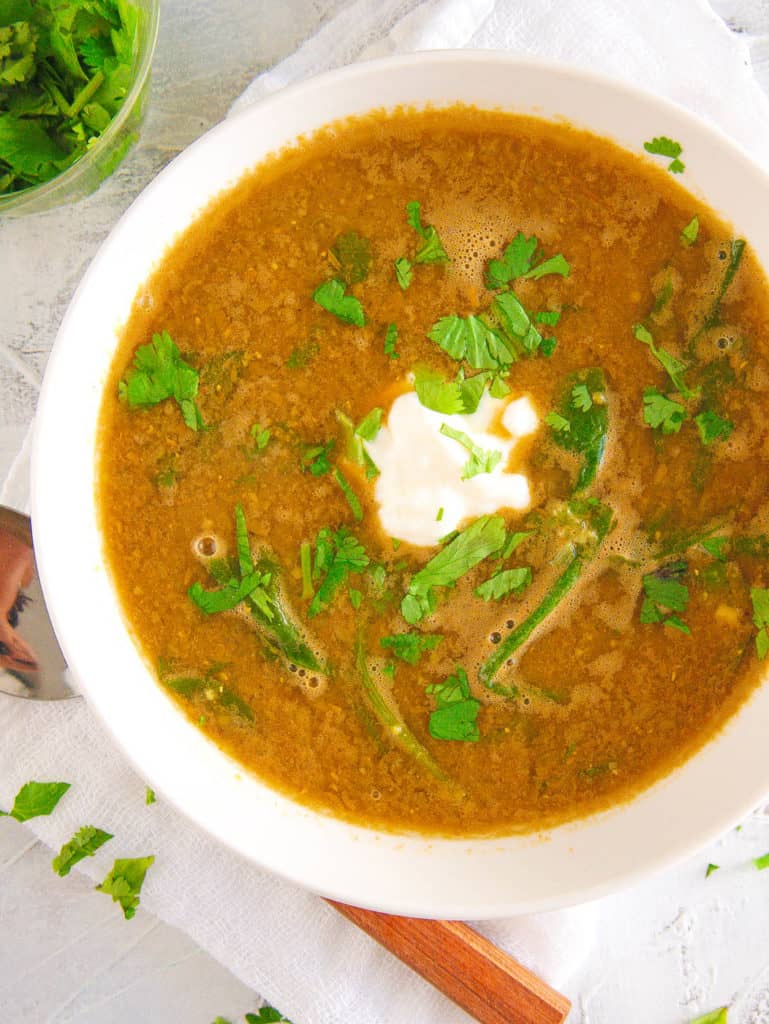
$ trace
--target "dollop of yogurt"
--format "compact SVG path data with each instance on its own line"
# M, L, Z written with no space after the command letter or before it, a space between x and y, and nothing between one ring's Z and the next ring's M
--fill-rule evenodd
M395 398L385 424L366 448L379 469L375 490L381 526L388 535L418 546L432 546L466 520L503 509L527 510L530 505L529 481L524 474L507 470L511 454L520 439L536 431L539 421L536 410L527 395L509 400L493 398L485 392L476 411L469 415L444 415L422 406L415 392L410 391ZM471 455L461 443L439 432L443 423L468 435L475 444L486 451L499 451L501 456L494 470L462 480L462 471ZM491 433L490 428L498 423L502 429Z

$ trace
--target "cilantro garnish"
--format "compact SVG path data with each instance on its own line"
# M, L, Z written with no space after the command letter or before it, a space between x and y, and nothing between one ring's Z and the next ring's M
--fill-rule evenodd
M478 316L472 315L464 318L456 315L449 315L436 322L428 333L428 337L439 345L446 353L457 361L464 360L474 369L507 370L516 357L502 338Z
M538 245L536 235L527 239L522 232L518 232L512 242L507 245L501 259L492 259L488 265L486 281L488 289L497 289L505 287L512 281L518 278L537 280L546 275L553 274L568 277L571 267L561 253L532 265Z
M313 300L324 309L334 315L343 322L354 326L363 327L365 323L365 318L362 306L359 300L353 296L345 294L345 286L343 282L337 279L332 279L320 285L313 294Z
M524 532L512 532L508 534L504 545L499 555L500 559L504 561L517 549L517 547L531 535L531 530Z
M364 440L371 441L376 437L381 427L382 416L383 412L382 408L376 407L370 411L358 425L355 429L355 434Z
M336 591L347 579L349 573L359 573L368 566L370 561L363 547L354 535L344 528L333 532L328 528L322 528L319 533L316 542L316 550L313 569L313 581L320 584L308 610L308 616L312 617L327 609Z
M363 510L359 499L349 482L338 468L335 468L333 474L335 479L342 491L349 505L355 519L360 522L363 518Z
M499 600L511 594L520 594L532 581L532 571L528 566L497 571L487 580L478 586L474 591L475 595L486 601L492 600Z
M132 84L140 21L140 8L123 0L5 0L0 5L0 194L17 192L52 179L87 152L112 121Z
M558 311L540 311L535 314L534 317L535 322L540 323L546 326L556 326L559 322L562 314Z
M682 153L682 148L681 144L664 136L654 138L648 142L644 142L643 147L645 151L653 155L660 155L670 159L671 161L667 168L671 173L678 174L682 173L685 167L684 163L679 159Z
M406 204L407 220L410 226L415 230L422 240L414 257L414 262L419 264L449 263L449 258L441 242L436 229L431 225L423 225L421 221L421 204L415 200Z
M268 428L263 428L258 424L254 424L250 430L250 435L254 441L254 452L260 452L264 450L269 442L271 437L271 430Z
M705 876L707 879L711 874L720 869L720 866L712 863L709 863L707 866Z
M426 615L434 611L436 604L435 588L451 586L477 564L503 547L507 538L503 517L487 515L479 518L447 544L420 570L411 579L408 590L401 603L402 614L410 625L415 625Z
M267 589L271 581L271 574L253 570L245 575L241 579L231 576L217 590L206 590L198 580L188 589L188 597L205 614L210 615L232 610L248 598L259 604L266 616L271 619L272 615Z
M422 653L434 650L441 643L443 636L436 634L422 634L414 632L406 632L383 637L380 641L381 647L390 649L395 656L412 665L416 665Z
M415 372L415 390L420 403L427 408L448 415L464 413L465 409L458 381L445 381L440 374L424 367L419 367Z
M756 638L756 647L759 659L763 660L769 650L769 589L757 588L752 588L750 594L753 610L753 621L758 631Z
M11 812L0 811L0 816L11 816L21 823L39 816L47 816L51 814L62 797L70 787L70 783L58 782L42 782L30 781L21 787L15 797Z
M681 240L684 245L688 247L692 246L697 240L699 229L699 218L695 215L687 225L681 230Z
M387 326L384 342L384 352L389 358L394 359L400 358L396 349L396 345L398 338L398 330L396 324L392 323Z
M717 440L727 440L734 428L734 424L720 416L712 410L708 409L698 414L694 418L702 443L707 446Z
M397 283L404 292L411 284L413 277L413 270L411 262L406 257L400 257L394 261L394 265Z
M681 403L669 398L653 387L644 389L643 404L643 414L644 422L654 429L661 429L663 434L668 435L679 432L683 423L688 417L687 411Z
M485 450L476 445L467 434L451 427L444 422L440 428L440 433L458 442L470 453L470 458L462 468L461 480L469 479L482 473L491 473L501 460L503 454L497 450Z
M637 324L632 328L635 338L648 346L652 354L668 374L674 386L684 399L694 398L697 392L688 388L684 381L683 376L687 369L687 365L679 360L665 349L656 345L653 337L649 330L641 324Z
M145 792L145 805L151 805L156 803L156 795L153 789L147 786Z
M603 457L608 429L608 412L605 379L602 370L595 368L590 368L569 376L557 409L546 416L545 421L551 427L553 439L560 448L583 455L583 463L575 484L575 491L582 490L592 482Z
M372 257L371 250L371 242L354 231L338 236L330 252L331 261L347 286L365 281L369 274Z
M334 441L333 439L325 444L315 445L304 445L300 461L302 471L308 470L314 476L321 476L327 474L331 469L331 464L329 456L334 446Z
M685 611L689 600L689 591L686 585L680 582L688 568L687 562L682 560L663 565L654 571L643 576L643 587L645 596L641 607L640 620L643 624L662 623L677 629L684 634L690 635L690 629L677 613Z
M207 701L215 702L219 707L245 721L252 722L254 717L251 707L232 690L224 686L212 671L203 676L186 676L171 678L160 675L160 682L171 691L187 699L202 697ZM296 653L292 650L290 661L315 669L320 668L318 663L305 646L306 657L301 658L301 650ZM200 726L205 724L206 716L201 714L199 721ZM275 629L277 633L282 623L277 623ZM268 644L268 648L272 654L273 649Z
M769 853L767 853L754 859L753 862L756 868L761 871L769 868Z
M291 1022L281 1014L278 1010L271 1006L266 1005L261 1007L257 1013L246 1013L245 1018L246 1024L291 1024Z
M105 892L112 897L113 902L119 902L123 910L124 916L127 920L134 917L140 902L140 892L148 870L154 862L154 856L137 858L121 859L115 860L112 869L100 885L96 887L97 891Z
M691 1024L728 1024L728 1011L726 1007L722 1007L697 1018L689 1023Z
M61 877L67 876L74 865L88 856L93 856L100 847L113 838L112 834L92 826L85 826L78 830L70 841L63 845L59 853L52 861L52 869Z
M198 391L199 373L182 358L178 348L168 333L164 331L160 334L154 334L151 343L141 346L135 352L133 366L128 369L125 380L119 383L119 395L132 406L153 406L168 398L174 398L178 404L185 424L196 432L204 426L200 411L195 401Z
M461 666L457 666L456 675L449 676L444 683L430 684L426 689L426 693L436 698L437 709L431 713L429 721L429 733L434 739L473 742L479 741L479 730L477 720L481 702L471 696L467 674Z

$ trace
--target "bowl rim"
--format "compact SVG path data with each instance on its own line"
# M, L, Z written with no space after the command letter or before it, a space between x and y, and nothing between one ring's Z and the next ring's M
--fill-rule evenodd
M0 196L0 216L6 214L44 212L51 207L44 202L60 191L66 192L68 186L77 180L111 144L120 132L130 116L150 74L159 36L161 0L146 0L142 8L148 18L145 44L140 53L131 85L118 111L104 131L96 137L94 144L66 169L46 182ZM40 210L23 211L26 205L40 206ZM60 202L66 202L66 196L62 196Z
M678 768L630 801L551 830L512 839L515 849L536 849L536 857L547 860L555 832L575 849L589 827L600 834L606 822L617 821L630 806L643 808L643 826L669 826L659 840L637 857L627 850L621 857L611 854L590 881L556 892L518 890L514 897L502 893L481 899L447 890L445 885L428 886L421 892L403 892L396 877L375 889L361 893L359 877L352 879L343 872L321 872L304 857L289 863L263 847L257 850L242 835L224 834L212 800L202 810L197 801L169 786L160 761L126 738L127 734L106 708L94 683L85 680L90 705L137 770L186 815L217 838L266 869L323 896L384 911L415 916L482 919L550 909L589 900L624 887L680 861L744 818L769 792L769 775L761 781L747 770L738 794L728 793L727 808L716 813L706 804L686 836L675 835L675 810L662 801L663 816L648 807L683 774L710 776L704 771L691 772L728 736L735 756L741 751L733 736L736 723L743 721L746 704L729 719L719 734ZM204 154L252 122L281 114L281 107L298 102L315 90L391 75L401 69L502 65L505 70L522 69L607 89L625 101L648 107L692 128L696 134L722 147L744 172L769 190L769 176L726 134L679 105L594 71L502 51L445 50L382 58L337 69L288 87L261 100L220 123L176 157L139 196L115 226L77 288L54 345L41 394L33 445L32 501L35 544L40 556L41 582L54 626L74 672L81 657L69 637L68 582L60 568L54 572L58 514L55 463L59 450L56 391L67 375L67 340L83 304L126 226L145 210ZM480 839L402 836L351 825L304 808L270 789L272 807L305 820L311 819L313 837L334 846L340 827L376 866L392 867L392 849L405 847L416 855L421 848L432 854L451 845L455 853L475 854L476 866L470 872L488 869L487 860L511 845L507 838ZM759 703L756 695L765 694L760 710L769 722L769 688L761 685L747 703L751 708ZM601 135L587 123L570 119L577 126ZM238 773L248 771L230 759L230 768ZM224 180L208 198L230 186ZM747 754L744 769L752 767ZM228 756L217 750L219 760Z

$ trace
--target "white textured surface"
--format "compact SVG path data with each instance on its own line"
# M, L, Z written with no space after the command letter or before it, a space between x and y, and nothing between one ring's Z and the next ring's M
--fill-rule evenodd
M0 285L4 308L0 344L24 360L23 375L0 363L0 477L33 409L35 375L41 373L59 318L80 275L102 238L133 196L175 152L220 118L254 72L288 51L330 11L347 5L327 0L270 4L166 0L150 118L140 147L101 192L74 209L0 227ZM48 869L49 854L20 826L6 820L0 829L0 1003L5 1021L98 1022L210 1022L219 1013L234 1018L259 1001L177 931L141 913L129 929L81 875L60 881ZM678 1024L721 1003L733 1003L733 1024L769 1023L769 952L766 925L769 909L769 874L759 875L748 861L769 849L769 820L757 815L700 857L663 876L602 903L600 936L586 968L570 984L573 1024ZM734 29L752 32L750 52L765 87L769 84L769 10L764 0L718 0L716 5ZM704 881L707 860L722 864L721 871ZM668 8L668 0L654 0L661 17Z

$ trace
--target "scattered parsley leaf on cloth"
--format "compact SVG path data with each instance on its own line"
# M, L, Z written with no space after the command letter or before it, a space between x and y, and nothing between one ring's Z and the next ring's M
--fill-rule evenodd
M148 870L154 862L154 856L147 857L120 859L116 859L111 870L100 885L96 886L97 891L104 892L112 897L113 902L120 902L126 920L133 918L140 903L140 893Z
M36 817L50 815L56 807L60 800L70 787L70 783L58 782L42 782L30 781L21 787L15 797L13 806L10 812L0 811L0 816L11 816L21 823Z
M113 838L112 834L92 826L84 826L74 835L70 841L63 845L59 853L52 861L52 869L61 877L68 875L73 866L88 856L93 856L100 847Z
M178 348L169 334L164 330L161 334L154 334L151 343L138 347L135 353L133 365L128 370L124 379L119 383L119 396L135 407L153 406L168 398L175 399L181 411L185 424L196 432L204 426L200 411L195 401L198 393L199 377L197 370L182 358Z
M436 698L437 708L430 714L429 725L430 734L434 739L477 742L480 736L477 720L481 702L471 696L468 678L464 669L458 665L455 676L449 676L445 682L427 685L426 693Z

